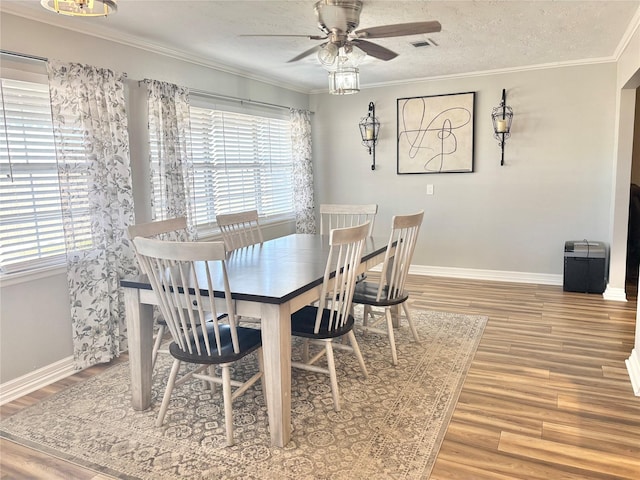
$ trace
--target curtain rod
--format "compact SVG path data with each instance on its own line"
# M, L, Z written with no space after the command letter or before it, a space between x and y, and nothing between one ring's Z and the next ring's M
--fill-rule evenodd
M234 101L240 103L245 103L257 105L272 108L278 109L289 110L293 108L292 107L276 104L254 100L240 98L240 97L229 96L218 94L196 89L190 89L189 87L189 92L194 94L211 98L216 98L222 100L229 100Z
M0 49L0 54L5 54L10 56L14 56L19 58L23 58L37 61L48 62L49 59L45 57L41 57L28 54L19 53ZM129 77L128 76L127 72L122 72L121 75L125 78Z
M46 62L48 61L48 58L37 56L26 54L14 52L2 49L1 48L0 53L3 54L34 60Z

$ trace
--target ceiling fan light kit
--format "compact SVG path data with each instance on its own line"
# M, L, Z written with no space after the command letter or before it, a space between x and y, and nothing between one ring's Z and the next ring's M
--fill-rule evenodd
M62 15L73 16L92 17L105 16L117 12L117 4L115 0L41 0L41 5L46 9Z
M338 47L334 44L328 43L319 49L318 54L318 58L323 67L329 71L328 77L329 81L329 93L336 95L344 95L358 93L360 89L359 86L359 71L358 66L362 60L366 57L366 53L359 48L348 45Z

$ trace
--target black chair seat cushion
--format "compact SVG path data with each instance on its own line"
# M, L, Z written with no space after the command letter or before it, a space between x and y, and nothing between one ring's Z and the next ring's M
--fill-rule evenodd
M331 310L323 309L323 311L320 328L318 334L314 333L316 318L318 307L312 306L305 306L291 316L291 325L292 335L302 337L319 339L334 338L342 336L352 330L354 325L354 319L352 315L348 315L347 320L343 326L331 331L328 329Z
M353 299L353 303L375 306L389 306L401 304L408 299L408 293L404 292L395 298L387 299L388 293L388 288L386 285L383 290L382 297L378 302L377 298L378 288L378 283L366 282L356 283Z
M238 360L252 352L261 346L261 331L257 329L245 327L236 327L239 344L239 351L236 355L234 351L231 336L231 328L225 324L219 326L222 349L221 350L221 355L218 355L216 347L214 328L213 321L206 324L207 333L212 351L211 356L207 355L203 335L200 336L200 342L202 354L198 354L195 348L192 349L193 353L181 350L178 344L173 341L170 345L169 350L172 356L182 361L200 364L219 364L233 362ZM201 332L201 326L197 329ZM193 335L190 336L193 343Z

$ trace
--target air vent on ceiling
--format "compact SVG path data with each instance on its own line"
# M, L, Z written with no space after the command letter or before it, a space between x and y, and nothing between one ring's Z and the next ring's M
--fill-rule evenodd
M426 39L413 42L410 42L413 47L419 48L433 46L438 46L438 45L432 38L428 38Z

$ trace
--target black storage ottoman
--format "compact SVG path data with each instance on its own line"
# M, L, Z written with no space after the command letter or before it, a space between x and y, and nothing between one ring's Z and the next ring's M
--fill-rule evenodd
M606 244L602 242L598 242L582 240L583 241L569 241L565 242L564 254L564 267L563 290L571 292L596 293L603 293L606 287L608 272L608 250Z

